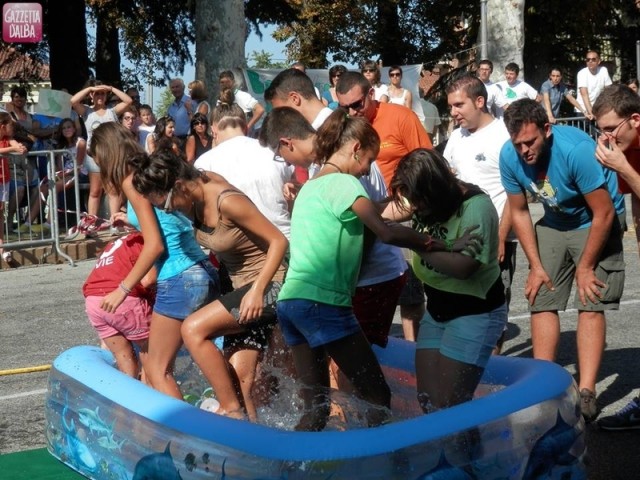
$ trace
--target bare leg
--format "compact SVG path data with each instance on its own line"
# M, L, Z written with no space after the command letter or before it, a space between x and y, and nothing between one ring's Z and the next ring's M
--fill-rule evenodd
M175 398L182 400L183 398L179 388L173 376L173 370L175 357L182 343L182 339L180 334L181 322L175 319L158 314L154 312L151 319L149 340L148 361L145 370L148 380L153 388Z
M103 339L108 348L114 355L118 369L129 376L137 379L139 372L139 366L137 358L132 345L125 337L117 333L116 335Z
M297 373L298 379L302 384L301 394L304 404L305 413L295 429L301 431L321 431L326 425L330 410L328 391L329 385L329 379L328 360L323 347L312 348L306 343L292 347L293 358Z
M632 220L639 252L640 252L640 199L635 193L631 193L631 200Z
M545 312L536 312L531 314L531 333L533 349L533 355L535 359L555 361L558 346L560 337L560 329L559 316L557 311L547 311Z
M425 306L423 301L422 303L407 305L400 305L400 314L402 321L403 333L406 340L415 342L418 334L420 322L425 312Z
M102 194L102 184L100 176L100 173L88 173L90 186L89 189L89 195L87 204L88 214L97 216L99 211Z
M461 362L445 356L435 349L417 349L416 354L416 368L418 397L422 409L427 413L456 405L471 400L479 382L484 369L474 365Z
M115 213L119 212L123 204L121 197L118 195L108 194L109 212L110 218L111 216L112 218Z
M214 301L193 313L184 321L181 331L186 346L194 360L215 391L216 397L220 404L220 413L235 418L245 418L232 377L229 371L229 366L221 351L209 339L223 335L242 331L232 316L219 301Z
M378 362L364 334L361 331L325 345L325 349L351 383L359 396L370 403L381 406L385 408L370 408L367 414L368 423L371 427L379 425L388 420L388 411L390 407L391 393Z
M578 315L577 338L578 363L579 377L579 389L587 388L594 393L596 390L596 381L606 341L606 318L603 312L594 312L580 311Z
M146 374L145 368L148 363L148 338L143 340L139 340L132 342L137 346L138 350L138 354L141 366L139 378L145 385L150 385L149 381Z
M253 422L257 421L257 411L252 395L252 389L255 379L257 366L260 355L260 351L255 349L242 349L233 353L228 361L235 371L239 381L240 391L249 420Z

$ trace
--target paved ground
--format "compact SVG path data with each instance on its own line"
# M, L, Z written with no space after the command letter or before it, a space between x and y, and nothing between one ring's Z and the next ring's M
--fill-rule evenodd
M73 267L66 265L49 265L0 271L0 371L50 364L57 355L69 347L80 344L97 344L96 338L85 317L80 287L93 265L93 261L84 261ZM640 388L640 371L637 367L640 356L640 338L636 319L640 295L640 268L635 240L632 234L625 236L625 251L627 263L627 280L623 304L620 310L609 315L608 346L603 360L598 389L604 414L612 413L627 403ZM0 375L0 454L43 447L44 411L43 405L47 375L47 371L12 375ZM589 479L594 480L610 480L640 478L637 472L637 460L640 456L640 431L608 433L589 425L587 435L589 458ZM508 337L505 347L505 354L525 357L531 356L528 314L522 286L527 268L525 256L519 251ZM563 332L558 362L571 372L575 372L575 310L563 314ZM532 205L532 211L539 214L539 205ZM399 332L399 324L393 330Z

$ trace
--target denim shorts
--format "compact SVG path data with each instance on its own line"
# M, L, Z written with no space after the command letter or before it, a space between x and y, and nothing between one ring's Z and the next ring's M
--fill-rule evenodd
M442 355L467 364L472 364L484 369L498 340L502 333L507 322L507 307L506 303L492 311L485 313L462 316L443 322L436 322L427 311L421 322L417 342L417 349L437 349Z
M155 313L182 321L190 314L217 298L220 292L218 275L212 264L207 260L203 260L177 275L157 283L156 301L154 307Z
M292 346L308 343L311 348L315 348L362 331L351 307L340 307L316 302L311 300L297 299L288 300L278 301L277 308L278 321L287 345Z

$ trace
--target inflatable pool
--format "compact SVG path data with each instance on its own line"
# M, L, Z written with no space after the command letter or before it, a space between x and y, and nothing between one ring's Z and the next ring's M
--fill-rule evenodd
M414 345L400 340L391 340L387 349L375 349L393 393L392 409L395 417L402 419L377 428L359 428L343 431L297 432L221 417L161 394L117 371L110 352L82 345L64 352L55 360L50 374L46 407L46 436L49 452L84 476L95 479L332 479L562 479L586 479L582 458L585 451L584 426L578 407L578 393L571 376L562 368L549 362L503 357L491 358L474 401L428 415L420 415L415 398L415 379L413 375ZM465 439L472 439L473 448L460 448Z

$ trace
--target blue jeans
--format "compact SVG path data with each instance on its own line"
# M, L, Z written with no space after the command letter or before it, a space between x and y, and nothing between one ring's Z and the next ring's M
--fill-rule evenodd
M164 316L182 321L190 314L214 300L220 295L220 284L217 272L209 260L203 260L177 275L158 282L157 287L156 301L154 307L154 312Z

